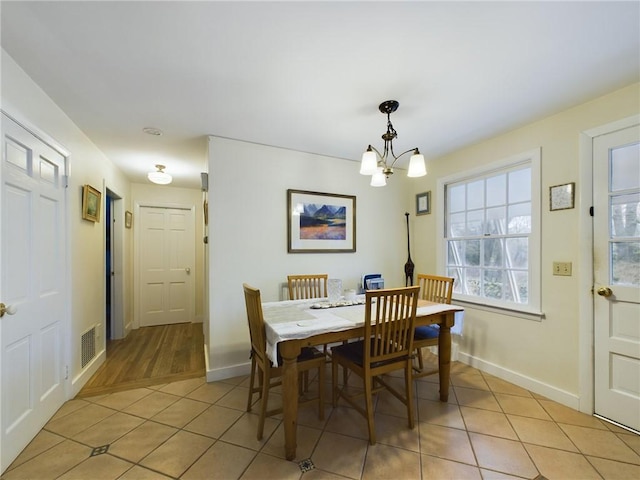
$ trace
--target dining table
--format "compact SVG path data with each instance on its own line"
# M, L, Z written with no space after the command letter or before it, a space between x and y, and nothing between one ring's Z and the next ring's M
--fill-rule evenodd
M325 299L286 300L262 303L267 343L267 354L273 363L277 365L279 352L283 368L282 384L283 422L285 441L285 455L287 460L292 460L296 457L298 400L298 382L297 359L303 347L309 347L346 341L363 337L364 333L365 305L364 294L349 301L341 301L331 304ZM451 328L455 325L456 317L460 318L464 309L460 306L436 303L424 300L418 300L415 326L432 325L439 325L438 348L439 382L439 396L441 401L448 402L450 365L451 361Z

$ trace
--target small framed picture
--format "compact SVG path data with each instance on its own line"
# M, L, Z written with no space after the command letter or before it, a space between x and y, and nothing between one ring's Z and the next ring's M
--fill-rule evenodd
M564 184L550 187L550 211L569 209L574 208L575 190L575 182Z
M431 213L431 191L427 191L429 192L424 192L416 195L416 215L423 215Z
M132 226L132 212L128 211L126 211L125 214L125 227L127 228L131 228Z
M82 218L94 222L100 222L101 200L101 192L89 185L84 185L83 189Z

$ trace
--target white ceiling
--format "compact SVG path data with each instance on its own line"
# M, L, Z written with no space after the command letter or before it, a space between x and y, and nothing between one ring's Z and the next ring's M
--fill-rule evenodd
M429 159L552 114L640 80L640 2L626 2L210 2L150 1L132 2L1 2L1 46L132 181L146 182L145 173L161 162L174 177L174 186L198 187L206 156L206 135L215 135L358 161L369 142L380 149L387 118L378 111L378 104L391 98L400 101L400 109L390 117L398 133L396 152L416 147ZM158 138L143 133L143 127L159 127L165 134Z

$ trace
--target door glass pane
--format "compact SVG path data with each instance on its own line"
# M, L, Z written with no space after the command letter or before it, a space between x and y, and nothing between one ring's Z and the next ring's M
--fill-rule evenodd
M640 188L640 144L633 144L611 150L611 191L614 192L626 189L635 189Z
M613 242L611 245L612 273L611 284L617 285L640 286L640 241L635 242Z
M611 224L611 237L640 237L640 193L611 196L611 208L610 212Z

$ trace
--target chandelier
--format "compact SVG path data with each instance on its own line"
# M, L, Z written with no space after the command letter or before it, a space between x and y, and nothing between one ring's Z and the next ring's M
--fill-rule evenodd
M420 153L418 148L412 148L396 156L393 149L393 140L397 137L397 133L392 124L390 118L390 114L398 109L400 103L395 100L388 100L379 105L380 112L387 115L387 130L381 137L384 141L384 147L382 153L370 145L363 154L361 163L360 174L372 176L370 185L376 187L385 186L389 176L393 174L393 168L398 159L409 152L413 152L409 162L408 177L420 177L426 175L426 170L424 156Z
M162 185L166 185L172 183L172 176L165 172L164 173L165 165L156 164L155 166L157 170L148 173L147 176L150 181L156 184Z

